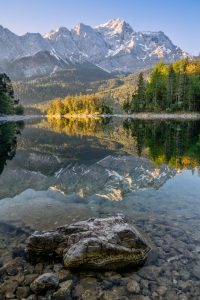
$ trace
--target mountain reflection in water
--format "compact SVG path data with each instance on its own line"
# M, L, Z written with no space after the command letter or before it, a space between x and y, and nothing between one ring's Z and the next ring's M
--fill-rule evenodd
M62 193L68 195L75 193L84 198L96 194L107 198L111 200L122 200L124 196L135 190L142 189L157 189L163 185L168 179L175 176L180 171L163 164L158 168L152 163L145 159L130 155L116 156L109 156L89 166L84 164L71 164L55 156L45 155L35 152L18 151L14 161L9 164L0 180L0 188L2 197L13 197L17 194L22 192L26 189L31 188L37 191L46 190L54 190Z

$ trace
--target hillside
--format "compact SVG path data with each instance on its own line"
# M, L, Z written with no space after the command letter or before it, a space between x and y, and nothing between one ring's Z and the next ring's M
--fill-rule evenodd
M65 98L68 94L75 95L80 93L85 94L95 94L102 98L108 99L113 107L119 111L120 107L126 96L127 92L132 92L136 86L138 77L138 73L128 75L124 74L111 74L87 64L85 67L81 66L71 69L58 71L57 73L32 80L21 81L13 82L14 89L16 98L20 98L20 103L26 106L35 108L35 112L37 113L36 108L41 109L43 111L47 110L52 100L56 98ZM145 80L148 80L152 69L143 70Z

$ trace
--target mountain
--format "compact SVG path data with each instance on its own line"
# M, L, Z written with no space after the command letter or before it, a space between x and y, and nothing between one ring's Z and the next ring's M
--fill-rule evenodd
M152 67L157 62L162 59L167 63L171 62L186 56L193 57L174 45L168 37L162 32L142 32L133 30L131 26L124 21L119 19L116 20L112 19L108 23L92 28L81 23L69 31L66 27L60 27L56 30L44 35L37 33L27 33L20 37L9 30L0 26L0 72L7 72L12 78L19 78L36 76L52 74L62 69L68 69L80 64L89 63L108 72L117 72L134 73L138 71Z

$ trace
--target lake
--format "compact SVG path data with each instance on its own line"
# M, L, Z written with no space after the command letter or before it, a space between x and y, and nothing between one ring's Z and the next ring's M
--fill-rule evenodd
M30 284L39 274L54 272L62 282L72 279L72 284L69 299L88 300L99 299L108 300L117 299L121 300L134 299L146 300L153 299L200 299L200 176L200 121L192 121L158 120L150 121L116 118L72 119L56 119L36 118L21 122L0 124L0 267L0 294L8 293L5 299L12 299L17 295L18 299L31 297ZM85 220L92 217L101 218L112 216L118 213L123 213L149 242L153 247L143 267L137 270L133 269L102 272L91 270L66 271L61 261L45 262L35 265L30 263L25 242L34 231L50 230L62 225ZM51 299L52 294L47 292L38 296L38 300ZM130 285L135 282L135 289ZM18 263L13 263L13 259Z

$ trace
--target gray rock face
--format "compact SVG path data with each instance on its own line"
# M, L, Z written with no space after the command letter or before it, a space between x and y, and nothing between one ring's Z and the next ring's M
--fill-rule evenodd
M73 61L73 57L76 61L76 59L79 59L79 50L76 44L72 38L70 32L67 28L63 27L59 27L56 31L50 31L50 33L46 35L43 36L43 37L47 42L49 41L52 46L52 50L51 54L53 55L57 55L55 53L59 52L61 54L65 57L70 57Z
M1 27L0 25L0 38L1 60L13 60L21 58L27 56L32 56L39 51L46 51L50 52L51 50L51 46L48 41L47 41L38 33L26 33L26 34L22 36L18 36L6 28Z
M95 64L100 61L106 56L108 51L107 46L101 34L97 31L93 29L89 26L83 25L85 24L80 23L71 31L71 35L79 50L80 48L83 59L85 56L85 60L89 60L91 62Z
M18 36L7 29L0 26L0 71L9 71L11 76L15 72L17 67L19 72L23 76L27 77L39 74L49 74L65 68L70 64L89 62L109 72L129 72L133 73L152 66L161 59L168 63L179 59L183 56L192 57L178 47L174 46L170 39L162 32L145 32L135 31L123 20L118 19L116 20L110 20L108 23L92 28L81 23L70 31L66 28L60 27L56 30L44 35L37 33L27 33L22 36Z
M64 263L67 268L84 268L107 269L115 269L124 267L128 265L135 265L144 263L144 260L151 249L150 245L147 242L140 234L132 224L127 220L123 214L117 214L116 216L103 219L91 218L87 220L69 225L62 226L53 231L36 232L27 239L27 247L29 252L30 258L35 260L37 257L51 255L56 253L63 257Z

